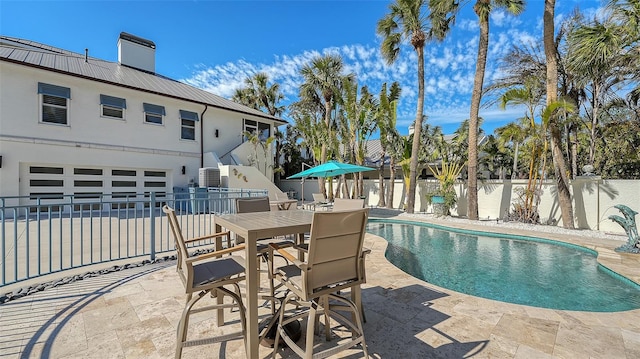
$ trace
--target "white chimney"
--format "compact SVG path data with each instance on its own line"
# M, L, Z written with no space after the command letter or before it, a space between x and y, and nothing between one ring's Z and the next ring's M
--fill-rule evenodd
M118 62L123 65L149 72L155 73L155 53L156 45L151 41L123 32L121 32L118 41Z

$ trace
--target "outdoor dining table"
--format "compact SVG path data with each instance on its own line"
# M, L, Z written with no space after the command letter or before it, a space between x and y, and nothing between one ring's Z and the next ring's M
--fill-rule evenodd
M223 227L245 240L245 258L255 258L257 254L257 239L286 235L297 234L300 242L304 237L304 233L310 232L313 216L313 212L302 210L275 211L220 215L215 218L215 229L217 233ZM246 328L247 358L257 359L259 354L258 294L260 283L260 277L257 260L246 260L246 308L247 324ZM218 324L221 325L225 322L222 316L218 314Z

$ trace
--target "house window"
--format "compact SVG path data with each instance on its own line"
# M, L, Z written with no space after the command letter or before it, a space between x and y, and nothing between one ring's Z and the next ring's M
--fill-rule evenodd
M126 101L125 99L101 94L100 97L101 110L101 114L103 117L119 119L124 119L124 111L126 108Z
M259 122L258 125L258 129L259 137L262 141L266 141L270 136L270 132L271 126L268 124Z
M260 140L265 141L270 137L270 131L271 127L268 123L264 123L245 119L244 122L244 131L249 132L258 132Z
M195 140L195 122L199 120L197 112L193 112L182 110L180 110L181 126L181 139L190 140Z
M43 83L38 83L38 94L40 95L40 99L42 111L41 122L46 123L68 125L68 100L70 100L70 90L69 88Z
M165 116L165 110L164 106L157 105L145 103L143 105L145 116L145 123L156 124L163 125L163 116Z

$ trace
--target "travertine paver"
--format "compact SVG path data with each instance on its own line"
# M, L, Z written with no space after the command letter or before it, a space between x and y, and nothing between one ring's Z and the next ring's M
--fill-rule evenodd
M469 296L432 285L406 275L384 259L385 240L367 234L366 246L373 251L367 258L367 284L363 286L363 299L366 315L365 333L370 355L376 358L627 358L640 358L640 310L617 313L595 313L555 310L518 305ZM170 358L174 356L176 327L184 302L183 288L171 261L127 270L88 279L35 294L0 306L0 358ZM619 244L612 241L548 234L541 236L583 245L599 250L603 264L635 280L640 279L640 256L620 255L612 250ZM183 358L243 358L245 354L242 340L235 341L184 349ZM236 330L239 325L236 312L226 315L228 325L217 329L214 312L205 312L193 316L189 333L193 335L208 335ZM361 357L358 349L342 353L339 357ZM270 348L261 347L261 359L270 355ZM504 232L519 234L534 234L505 228ZM325 345L322 334L316 338L318 345ZM294 357L290 350L283 350L283 357ZM265 306L260 312L266 317L269 312ZM334 331L335 335L349 335L343 331ZM472 224L464 224L465 228L474 229Z

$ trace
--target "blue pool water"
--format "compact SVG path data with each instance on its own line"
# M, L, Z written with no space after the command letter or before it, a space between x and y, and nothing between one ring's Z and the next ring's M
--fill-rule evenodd
M441 287L480 297L513 303L554 309L605 312L623 311L640 308L640 286L598 264L595 252L576 246L551 241L503 235L498 237L490 233L461 232L436 228L420 223L369 220L367 232L383 237L389 242L386 255L389 261L410 275Z

